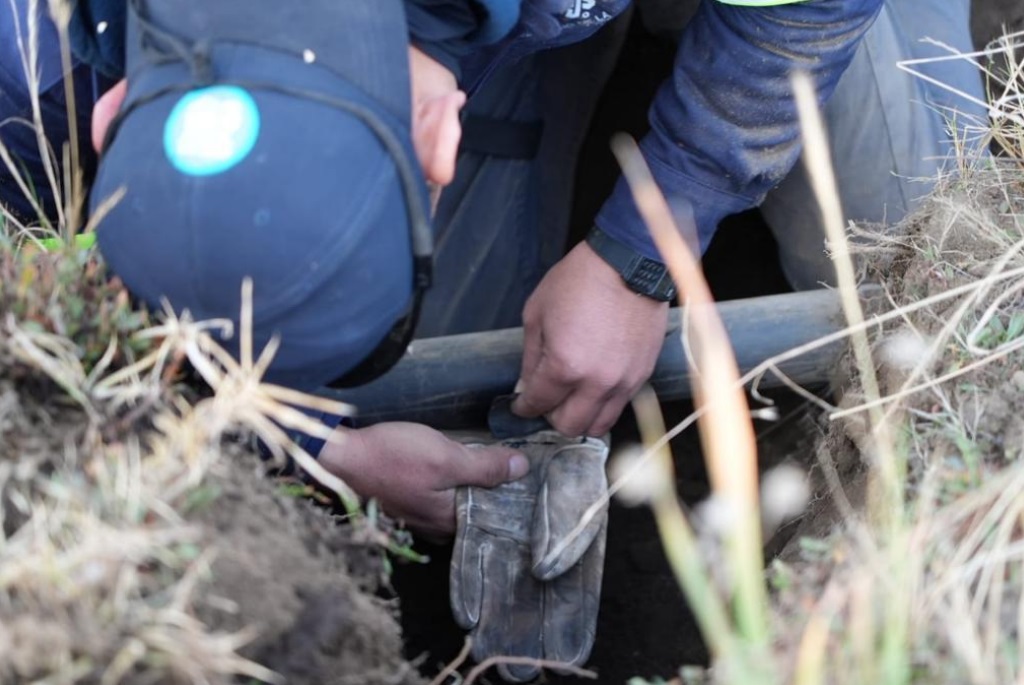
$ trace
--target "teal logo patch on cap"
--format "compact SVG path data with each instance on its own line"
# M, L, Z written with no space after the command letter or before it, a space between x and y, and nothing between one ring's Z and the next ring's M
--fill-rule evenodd
M261 122L260 112L254 99L246 90L235 86L214 86L189 93L176 104L167 121L164 134L164 144L166 155L175 168L185 174L196 176L209 176L225 172L238 164L250 154L259 137Z

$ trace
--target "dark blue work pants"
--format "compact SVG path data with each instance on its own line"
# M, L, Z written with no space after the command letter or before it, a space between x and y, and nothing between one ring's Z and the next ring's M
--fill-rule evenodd
M16 173L41 207L50 222L54 223L57 201L64 202L64 146L71 138L64 77L70 77L74 93L81 165L87 179L92 177L97 162L90 143L90 125L92 109L99 95L112 84L84 65L74 64L69 76L64 73L57 30L46 14L46 2L39 2L39 101L42 126L49 146L41 149L35 129L29 88L16 39L18 24L27 49L27 2L14 3L19 15L16 21L7 2L0 4L0 34L4 39L0 49L0 140L13 158L14 170L0 161L0 202L21 224L36 225L42 223L29 198L16 180ZM54 188L46 174L43 159L44 152L53 159L58 188Z

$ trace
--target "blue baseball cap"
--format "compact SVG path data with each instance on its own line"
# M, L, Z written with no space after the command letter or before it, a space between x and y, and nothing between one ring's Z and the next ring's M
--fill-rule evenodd
M187 309L195 319L228 318L238 323L243 279L253 279L254 344L259 348L278 335L282 345L266 378L270 381L306 390L348 376L355 382L370 380L398 360L413 331L421 293L428 285L432 249L426 184L412 144L407 30L402 0L308 0L290 4L279 0L129 0L126 61L129 94L110 132L90 200L95 212L123 189L125 194L98 225L98 243L107 263L135 296L156 308L166 299L178 313ZM224 343L237 351L237 337Z

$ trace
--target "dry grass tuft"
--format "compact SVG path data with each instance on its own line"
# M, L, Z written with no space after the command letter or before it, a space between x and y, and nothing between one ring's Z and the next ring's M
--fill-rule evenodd
M163 348L166 343L146 333L147 317L131 309L127 296L86 253L28 255L6 247L0 256L0 435L0 500L3 514L0 571L0 682L85 682L118 683L144 672L165 674L167 680L227 682L238 673L274 683L277 677L235 654L249 635L212 636L189 614L197 583L210 562L200 531L179 513L218 456L225 432L235 427L219 408L217 397L189 407L173 384L165 381L166 364L184 347ZM196 338L206 335L198 325L192 329Z
M1021 66L1013 57L1020 35L1005 38L977 63L987 71L994 102L992 137L1009 155L961 160L959 177L944 179L922 209L895 228L856 227L856 253L866 279L883 285L886 305L869 328L872 351L869 372L878 374L879 392L864 392L864 368L855 368L841 389L840 406L831 413L833 428L818 457L829 464L852 463L869 476L880 469L875 443L880 419L893 437L897 458L904 468L898 480L903 513L893 521L891 507L858 491L856 476L832 485L831 495L847 513L842 525L824 542L800 540L771 574L777 588L776 625L780 652L798 682L861 683L1010 683L1024 678L1023 518L1024 454L1024 238L1024 174L1017 151L1024 138L1024 102L1020 100ZM788 629L795 623L807 626L799 640Z
M1024 63L1020 58L1021 34L1014 34L975 55L953 55L949 59L972 59L990 83L992 127L976 121L963 143L958 176L945 178L921 210L896 227L850 227L850 248L838 221L825 160L815 168L819 198L835 229L830 237L850 301L858 281L880 284L882 292L862 315L856 302L847 307L853 346L836 407L827 407L832 428L816 454L826 487L820 495L832 513L808 518L804 530L826 530L821 538L799 536L765 574L773 592L769 633L774 647L766 654L747 641L722 607L743 611L731 589L708 581L720 552L685 561L691 574L680 581L692 599L715 660L710 672L680 674L684 682L837 684L992 683L1024 682L1024 292ZM675 548L695 550L691 530L655 505L660 525L677 529L666 545L671 559ZM968 156L968 150L993 140L1004 152L1001 157ZM811 158L827 148L809 125L807 144ZM665 441L649 437L647 459L658 458ZM747 410L734 410L733 424L737 432L749 422ZM764 667L737 672L733 663L761 659ZM703 407L668 435L684 429L708 409ZM743 382L775 369L771 359ZM705 421L701 430L731 430ZM920 62L900 65L913 72ZM641 472L635 465L622 478Z
M0 683L56 682L109 684L157 682L234 683L239 676L269 683L283 682L281 676L241 655L258 642L258 654L275 654L258 625L236 625L237 608L225 607L214 581L235 571L219 562L223 550L237 544L196 519L217 497L225 470L265 470L240 438L259 435L275 453L312 463L286 436L284 427L323 433L296 406L343 413L349 408L261 383L272 349L256 359L249 350L238 363L212 337L225 322L197 323L165 313L160 324L133 308L124 289L109 278L94 254L69 248L56 253L14 249L10 241L0 243L0 477ZM369 556L359 550L394 544L386 531L362 519L344 536L356 560ZM370 664L398 657L397 627L377 645L353 647L367 652ZM339 587L305 587L285 573L272 581L288 592L357 592ZM358 516L358 503L344 484L326 477L322 482ZM329 559L309 546L324 544L312 533L291 552ZM185 366L193 367L209 384L208 392L185 382ZM348 583L344 560L332 563L338 582ZM332 526L327 517L284 526L307 525ZM231 619L212 624L203 619L216 613ZM399 681L414 681L411 671L398 673ZM368 634L392 628L369 624ZM312 563L295 561L289 565L301 569ZM210 626L234 625L226 632Z

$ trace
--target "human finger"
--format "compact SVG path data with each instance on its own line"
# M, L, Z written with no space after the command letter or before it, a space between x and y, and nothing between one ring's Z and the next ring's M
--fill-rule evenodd
M524 308L523 317L523 354L521 363L520 378L530 377L534 374L543 357L543 329L539 317L535 314L533 301L529 300Z
M127 80L122 80L100 97L94 105L91 123L91 134L93 147L97 153L102 152L102 146L104 142L110 125L115 118L123 103L127 93Z
M548 420L555 429L567 436L576 437L585 435L598 417L605 405L607 394L601 391L596 392L585 388L578 390L570 395L559 405L547 414Z
M603 405L596 417L584 434L588 436L599 438L608 434L618 421L631 398L625 393L620 393L605 398Z
M546 415L562 404L573 391L573 383L561 373L554 369L546 357L536 367L533 372L522 375L520 392L513 402L511 407L514 414L526 418L535 418Z
M471 446L452 443L455 450L445 478L447 487L464 486L475 486L485 488L493 488L508 482L519 480L529 473L530 467L529 460L518 450L500 445L488 446L475 445Z

